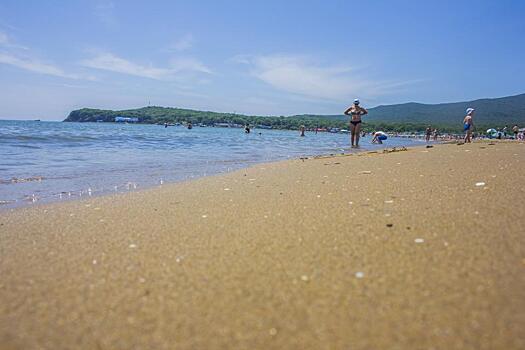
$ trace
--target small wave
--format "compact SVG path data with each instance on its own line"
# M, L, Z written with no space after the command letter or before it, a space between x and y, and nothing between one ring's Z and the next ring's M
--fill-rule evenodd
M14 177L10 179L0 179L0 184L14 184L18 183L35 182L40 182L45 178L41 176L34 176L36 177L20 178Z
M42 143L51 142L85 142L97 140L97 138L88 136L56 135L57 134L43 136L35 135L22 135L2 134L0 138L3 143L10 142L44 142Z

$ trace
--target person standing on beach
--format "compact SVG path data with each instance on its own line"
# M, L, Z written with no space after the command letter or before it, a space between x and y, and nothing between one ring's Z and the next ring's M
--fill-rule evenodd
M435 128L433 132L433 137L434 141L437 141L438 139L439 133L437 128Z
M473 122L474 109L469 107L466 111L466 115L463 122L464 130L466 134L465 135L464 142L466 143L470 143L471 141L472 130L474 125Z
M432 129L430 124L426 129L426 142L429 142L430 140L431 135L432 133Z
M362 121L361 118L362 116L367 114L368 112L367 110L359 106L360 102L358 99L355 99L353 105L348 108L344 113L346 115L350 115L351 117L350 123L351 139L351 147L359 147L360 130Z
M514 139L518 140L516 139L518 139L519 128L517 124L515 124L512 129L512 130L514 134Z

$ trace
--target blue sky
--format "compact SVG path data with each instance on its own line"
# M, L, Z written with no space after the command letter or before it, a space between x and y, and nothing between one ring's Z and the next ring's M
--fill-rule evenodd
M0 119L63 119L71 110L84 107L118 109L157 105L262 115L286 115L308 113L339 114L356 96L367 106L414 101L434 103L511 95L525 92L525 1L334 1L283 1L228 1L136 1L130 0L38 1L1 0L0 5Z

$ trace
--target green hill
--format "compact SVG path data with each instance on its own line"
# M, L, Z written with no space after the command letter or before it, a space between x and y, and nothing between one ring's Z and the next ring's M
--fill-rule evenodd
M476 108L475 122L479 124L496 124L496 125L517 123L522 125L525 124L525 94L500 98L486 99L481 99L465 102L434 104L409 103L393 105L379 106L369 110L369 121L394 122L420 122L431 123L454 124L460 123L465 113L466 108L471 107Z
M369 109L369 113L364 119L364 130L382 129L396 131L421 131L429 124L439 128L444 131L460 131L462 119L468 106L476 109L475 122L479 129L517 124L521 126L525 125L525 93L520 95L490 99L482 99L464 102L433 104L409 103L379 106ZM301 125L311 128L317 127L326 128L332 127L347 128L348 117L343 115L298 115L286 117L252 116L237 114L164 107L157 106L117 111L93 109L86 108L72 111L64 121L69 122L113 122L116 117L125 117L138 118L141 123L182 123L190 121L194 123L202 123L210 125L216 123L227 123L261 125L267 125L279 129L296 129Z

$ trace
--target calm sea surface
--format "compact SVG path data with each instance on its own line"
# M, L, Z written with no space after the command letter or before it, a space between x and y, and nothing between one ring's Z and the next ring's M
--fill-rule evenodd
M242 129L232 128L194 127L191 131L181 126L164 128L164 126L103 123L73 123L0 120L0 209L51 201L61 201L85 196L128 191L230 171L257 163L331 153L349 152L349 136L344 134L318 133L307 133L306 137L299 137L299 132L255 129L249 134L245 134ZM360 141L364 150L422 143L405 139L389 138L384 145L372 145L370 135Z

